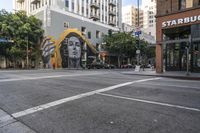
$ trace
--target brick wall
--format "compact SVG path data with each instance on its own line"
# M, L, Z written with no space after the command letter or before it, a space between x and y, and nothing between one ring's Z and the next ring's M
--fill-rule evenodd
M187 10L180 12L174 13L167 15L161 16L157 16L156 21L156 37L157 41L156 48L156 70L158 73L162 73L163 71L163 52L162 48L163 49L162 43L163 39L162 41L163 36L162 29L163 29L162 27L162 23L168 21L174 20L182 18L189 17L197 15L197 16L200 15L200 7L196 7L198 8L191 8ZM180 27L183 26L190 25L198 23L200 23L200 21L197 21L193 23L189 23L180 25L171 26L167 28L172 28L180 26ZM168 1L170 0L166 0Z
M179 8L179 0L157 0L157 16L161 16L169 14L178 12L180 11ZM199 0L193 0L193 8L195 8L199 6L200 6L199 4Z

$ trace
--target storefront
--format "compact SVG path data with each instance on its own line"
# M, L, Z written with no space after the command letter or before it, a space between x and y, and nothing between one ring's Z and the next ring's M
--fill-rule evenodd
M157 63L156 68L157 72L163 72L163 70L170 71L186 71L187 69L187 65L188 63L190 73L191 72L200 72L200 9L194 9L196 10L192 10L183 12L175 13L170 15L166 15L162 17L157 18L157 38L156 55L156 59ZM189 50L189 53L187 53L187 50Z

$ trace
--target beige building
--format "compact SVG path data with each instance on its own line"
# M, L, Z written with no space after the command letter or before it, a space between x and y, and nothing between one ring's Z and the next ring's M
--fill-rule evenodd
M138 27L138 7L137 9L135 6L131 5L130 6L126 6L122 8L122 22L126 24L130 25L134 27ZM142 28L143 28L143 12L141 9L139 12L140 15L139 16L140 17L139 20L139 27Z
M153 37L154 42L155 44L156 36L156 17L155 19L156 11L156 0L142 0L142 2L141 9L142 9L144 14L143 15L143 32L145 32L145 34L149 34L148 35Z

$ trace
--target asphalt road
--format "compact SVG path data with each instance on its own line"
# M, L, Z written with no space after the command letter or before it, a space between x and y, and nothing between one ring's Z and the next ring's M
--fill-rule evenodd
M28 71L0 71L0 133L200 133L200 81L190 80L183 80L145 76L126 75L117 70L61 70L51 71L53 70L36 70Z

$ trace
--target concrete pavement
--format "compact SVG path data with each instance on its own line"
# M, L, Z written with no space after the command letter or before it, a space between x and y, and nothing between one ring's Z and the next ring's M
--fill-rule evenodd
M3 113L0 116L0 133L30 132L43 133L129 133L157 133L166 133L170 132L183 133L197 133L200 129L199 125L200 121L200 85L199 81L191 80L185 80L166 78L158 78L149 76L125 75L119 70L95 70L89 71L77 70L79 71L69 70L45 71L43 70L37 71L8 71L0 72L0 107ZM13 130L17 127L20 130Z

